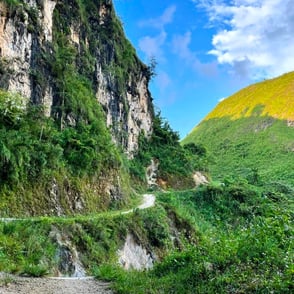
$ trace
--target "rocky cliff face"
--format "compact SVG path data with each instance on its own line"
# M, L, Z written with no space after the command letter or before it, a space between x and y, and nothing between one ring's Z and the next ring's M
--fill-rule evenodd
M125 38L121 25L116 17L111 0L90 0L86 1L76 0L29 0L9 2L1 0L0 5L0 87L20 94L29 98L32 103L42 105L47 116L51 116L60 121L60 125L69 124L73 125L77 123L79 109L74 109L66 98L68 89L66 85L69 70L87 81L106 114L107 125L111 128L113 138L125 151L131 157L138 147L138 138L141 132L146 136L151 135L153 112L151 97L147 87L150 77L150 71L148 67L139 61L132 46Z
M23 3L14 7L7 5L4 0L0 4L0 45L1 67L0 86L12 92L17 92L26 97L30 98L33 103L42 104L45 108L46 114L50 115L51 108L53 104L53 85L49 74L45 85L42 89L36 82L37 74L36 70L43 65L39 64L42 53L46 52L50 53L47 47L48 43L52 42L53 18L53 13L56 3L49 0L39 1L39 7L35 0L29 0L27 1L22 1ZM46 65L44 64L43 72L46 72Z

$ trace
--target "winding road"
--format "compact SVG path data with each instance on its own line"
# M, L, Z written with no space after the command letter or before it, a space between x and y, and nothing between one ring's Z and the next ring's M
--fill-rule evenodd
M122 214L128 214L134 212L134 210L139 209L146 209L154 206L155 204L155 199L156 201L155 195L151 194L144 194L142 204L135 208L127 211L123 211Z
M116 211L116 213L127 214L134 212L137 209L146 209L154 206L156 198L154 194L144 194L142 203L138 206L132 209L125 211ZM27 218L0 218L0 222L7 222L20 221L27 220ZM33 219L38 219L38 217L36 217ZM62 218L61 216L60 218ZM0 293L1 294L1 291Z
M105 283L100 281L95 280L93 277L77 278L61 278L57 277L47 278L27 278L7 275L0 272L0 280L9 278L14 281L5 286L0 286L0 294L82 294L113 294L109 287L109 283ZM155 195L151 194L144 194L142 204L135 208L130 210L121 212L123 214L128 214L134 212L135 209L146 209L154 206L156 201ZM22 220L24 219L10 218L0 218L0 221L8 222Z

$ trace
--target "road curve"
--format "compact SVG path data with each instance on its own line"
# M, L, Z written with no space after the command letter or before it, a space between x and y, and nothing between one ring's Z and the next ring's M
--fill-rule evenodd
M110 289L108 283L101 282L96 280L91 277L79 278L26 278L8 275L15 281L5 286L0 286L0 294L50 294L76 294L80 293L87 294L110 294L114 293ZM122 214L127 214L131 213L136 209L146 209L154 206L156 198L154 194L144 194L142 204L135 208L127 211L123 211ZM10 218L0 218L0 221L8 222L22 220L24 219ZM0 274L0 279L6 274Z
M144 194L142 204L141 204L138 206L136 208L125 211L121 211L122 214L128 214L134 212L135 209L145 209L153 207L155 204L155 202L156 198L154 194ZM30 219L28 218L0 218L0 222L6 222L22 221ZM120 212L118 211L117 211L118 213ZM39 217L35 218L38 219L38 218ZM60 218L62 218L61 216ZM1 291L0 293L1 294Z
M155 201L156 199L155 195L151 194L144 194L142 204L135 208L127 211L123 211L122 214L128 214L134 212L135 209L145 209L153 207L155 205Z

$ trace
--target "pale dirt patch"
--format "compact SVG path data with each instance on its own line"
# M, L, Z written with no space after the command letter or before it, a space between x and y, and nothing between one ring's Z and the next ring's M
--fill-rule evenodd
M198 171L194 173L193 177L196 187L198 187L200 185L204 184L204 185L209 183L208 178L202 173Z
M139 207L138 205L138 209L146 209L154 206L155 204L155 195L151 194L144 194L143 197L143 202Z
M145 209L153 207L155 205L155 201L156 199L155 195L151 194L144 194L143 196L143 200L141 205L140 205L135 209ZM122 212L122 214L128 214L134 212L134 209L133 209L126 211Z
M57 278L33 278L13 277L14 282L11 283L6 286L0 286L0 294L114 294L109 288L109 284L107 283L97 281L93 278L63 278L65 279Z

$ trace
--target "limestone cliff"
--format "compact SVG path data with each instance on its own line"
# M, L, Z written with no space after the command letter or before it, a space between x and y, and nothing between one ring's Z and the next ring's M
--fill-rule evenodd
M0 215L10 216L21 215L59 215L94 212L127 203L130 195L128 174L121 158L120 148L131 158L138 148L138 141L141 134L148 138L153 130L153 107L148 85L152 73L151 69L139 60L133 47L125 37L122 26L115 13L111 0L0 0L0 180ZM2 115L10 107L20 113L24 108L24 113L14 116L13 120ZM27 108L16 105L17 98L30 103ZM109 131L113 140L119 148L114 147Z
M69 68L74 68L75 72L89 81L91 89L102 106L106 115L107 124L111 129L113 138L130 157L138 149L138 138L141 132L146 136L150 135L152 131L153 108L150 94L148 90L148 84L150 77L150 69L137 58L135 51L125 37L120 23L115 14L111 0L38 0L8 1L0 0L0 87L20 94L29 98L32 103L44 106L45 115L53 117L60 122L61 127L66 124L73 125L77 124L79 110L70 105L70 99L66 99L70 86L66 87L67 81L71 79L68 75Z

